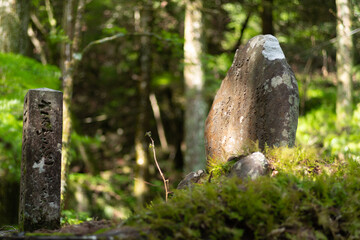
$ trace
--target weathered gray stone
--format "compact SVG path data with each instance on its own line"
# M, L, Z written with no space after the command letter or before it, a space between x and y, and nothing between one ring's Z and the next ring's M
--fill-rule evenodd
M236 176L242 179L247 179L249 178L253 180L260 176L266 175L269 171L269 164L267 160L263 154L259 152L255 152L245 157L241 157L232 167L229 174L230 177L235 176Z
M203 170L199 170L196 172L192 172L186 175L186 177L178 184L177 189L184 189L189 187L195 183L199 183L202 177L205 176L205 171Z
M61 158L62 136L62 92L44 88L29 90L24 101L23 132L22 155L20 193L19 222L19 226L22 231L33 231L41 228L48 229L57 229L60 225L60 194Z
M299 98L297 82L293 73L286 61L285 57L277 39L271 35L261 35L253 38L242 48L237 50L232 64L216 95L206 121L205 131L206 149L207 157L224 161L230 157L240 155L248 143L258 141L261 149L266 145L271 146L294 146L298 118Z

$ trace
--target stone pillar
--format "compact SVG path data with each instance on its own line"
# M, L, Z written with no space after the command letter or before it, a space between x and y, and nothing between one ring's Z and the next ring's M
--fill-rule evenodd
M60 207L61 163L62 131L62 111L63 97L62 92L44 88L29 90L25 97L24 103L23 126L22 160L21 165L20 199L19 216L19 227L21 231L33 231L39 229L55 229L60 227Z
M245 152L249 145L258 142L260 148L264 149L266 145L272 147L286 146L293 147L295 142L299 111L299 97L297 81L293 72L287 62L284 54L277 39L271 35L260 35L253 38L243 47L237 50L232 64L216 95L206 121L205 134L207 157L224 161L234 156L240 156Z

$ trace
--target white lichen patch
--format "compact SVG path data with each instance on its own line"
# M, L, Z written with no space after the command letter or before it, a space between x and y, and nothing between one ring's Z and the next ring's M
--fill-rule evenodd
M59 143L57 145L57 151L61 153L62 151L62 145L63 144Z
M274 88L278 87L279 85L283 83L283 80L281 76L277 76L271 79L271 86Z
M244 118L242 115L240 118L240 124L243 122Z
M299 107L298 109L299 100L295 95L294 100L294 104L290 106L289 112L286 113L285 118L285 119L287 123L288 131L289 129L288 133L289 139L288 137L289 142L289 145L293 145L295 140L297 127L298 119L298 115Z
M298 105L299 104L299 100L297 96L298 95L290 95L288 100L290 104L291 105L295 105L293 104Z
M282 50L278 41L274 36L270 35L266 35L265 38L265 42L263 46L263 50L262 53L265 58L271 61L278 59L285 59L285 56Z
M288 100L291 105L293 104L293 95L290 95Z
M34 162L36 163L34 163L32 168L35 169L35 168L39 168L39 173L41 173L45 172L44 166L45 164L45 159L46 158L42 157L39 163Z
M284 84L286 84L289 89L292 89L293 88L292 79L291 75L290 75L286 73L284 73L282 77L283 79Z
M265 81L264 86L264 90L267 92L271 92L272 90L272 88L270 86L269 80L270 81L269 79Z
M278 87L279 85L284 84L286 85L288 89L292 89L293 87L292 81L292 77L287 73L285 73L281 76L277 76L272 78L271 81L271 86L274 88Z
M265 91L268 91L269 87L267 84L264 84L264 87Z
M50 201L49 206L52 208L59 209L59 205L55 204L57 203L51 202Z
M282 132L282 136L285 138L288 138L289 136L288 132L285 128Z

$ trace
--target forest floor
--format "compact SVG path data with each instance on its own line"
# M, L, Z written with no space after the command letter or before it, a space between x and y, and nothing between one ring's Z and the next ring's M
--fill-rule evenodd
M0 232L0 240L17 240L30 239L34 240L38 239L61 240L79 240L77 239L85 240L90 239L88 240L100 239L98 240L107 239L141 239L140 231L136 228L127 226L107 220L92 220L77 224L69 225L65 225L59 229L55 230L40 229L32 233L26 233L8 232L6 235L4 232Z
M35 231L34 233L57 233L61 234L82 235L89 235L94 234L98 231L104 229L109 229L113 227L113 223L111 221L105 220L93 220L91 221L83 222L79 224L73 225L66 225L61 228L57 230L48 230L44 229Z

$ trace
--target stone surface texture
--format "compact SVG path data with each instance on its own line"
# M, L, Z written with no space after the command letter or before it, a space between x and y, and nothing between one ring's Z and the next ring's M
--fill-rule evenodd
M287 62L277 39L271 35L260 35L253 38L243 47L237 50L232 64L215 97L206 121L205 132L205 144L207 157L226 161L229 157L241 155L241 151L250 143L258 141L261 149L266 145L271 146L294 146L298 119L299 103L298 85L293 72Z
M196 172L192 172L186 175L186 177L178 184L177 189L184 189L189 187L195 183L199 183L202 177L205 176L205 171L203 170L199 170Z
M245 157L240 158L232 167L229 174L230 177L235 176L236 176L242 179L247 179L249 178L253 180L260 176L266 175L269 171L269 163L268 161L263 154L259 152L255 152Z
M60 188L62 133L62 92L44 88L29 90L24 101L23 130L22 156L21 169L20 197L19 218L19 226L21 231L33 231L39 229L55 229L60 227Z

